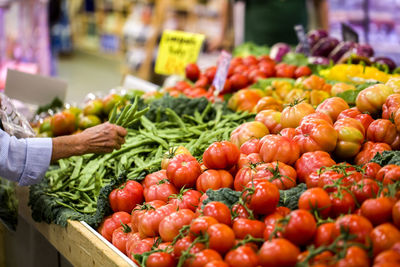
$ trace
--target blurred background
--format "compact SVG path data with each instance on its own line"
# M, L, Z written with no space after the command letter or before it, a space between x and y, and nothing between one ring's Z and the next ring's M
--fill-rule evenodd
M107 91L120 83L127 73L161 85L164 78L154 73L154 63L157 56L157 46L163 29L174 29L205 34L206 38L198 63L201 68L214 65L221 49L231 50L248 39L260 45L264 42L262 38L251 38L250 30L256 32L261 27L271 25L279 30L279 22L276 17L281 16L291 28L281 26L281 35L277 35L276 39L291 36L295 38L291 16L304 18L306 31L317 28L324 28L329 30L331 36L341 38L341 22L350 25L358 34L360 43L369 43L379 56L388 56L400 64L400 0L333 0L319 1L313 0L301 1L269 1L255 0L239 1L217 0L156 0L150 1L116 0L25 0L18 1L0 0L0 89L4 87L6 72L8 68L59 77L69 82L67 101L81 102L88 92ZM306 16L296 7L294 2L301 2L305 7ZM263 17L257 10L263 4L266 13ZM318 7L315 2L323 2L323 6ZM268 38L264 44L271 45Z

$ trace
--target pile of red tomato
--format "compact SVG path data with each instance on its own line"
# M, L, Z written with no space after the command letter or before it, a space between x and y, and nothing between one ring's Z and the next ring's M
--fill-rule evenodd
M262 56L258 58L252 55L243 58L239 57L234 58L230 63L226 82L225 83L221 95L232 93L256 83L259 79L263 79L272 77L297 78L305 76L309 76L312 72L310 68L306 66L295 67L297 66L281 63L276 63L274 60L267 56ZM193 86L186 82L179 82L173 87L162 89L166 92L173 96L177 96L181 94L194 98L201 97L206 97L211 100L213 99L212 87L211 86L217 71L217 67L213 66L208 68L202 73L197 64L191 63L186 66L185 71L186 78L194 83Z
M388 85L374 85L361 92L353 109L339 97L328 98L315 109L307 103L297 101L283 110L279 121L257 115L256 121L245 123L232 132L230 141L214 142L204 152L201 164L183 147L172 149L162 161L162 170L147 175L142 182L128 181L109 195L111 207L115 213L104 220L99 229L100 233L134 261L145 266L186 266L190 267L259 266L319 266L352 267L373 266L377 267L400 266L400 166L394 165L381 166L370 161L376 153L388 150L399 150L400 134L400 94L394 94ZM307 189L296 200L299 208L292 210L278 206L282 191L296 187L300 183L306 183ZM222 188L230 188L240 193L239 200L232 205L214 200L203 205L208 196L204 193L209 189L217 190ZM376 95L371 98L371 91Z

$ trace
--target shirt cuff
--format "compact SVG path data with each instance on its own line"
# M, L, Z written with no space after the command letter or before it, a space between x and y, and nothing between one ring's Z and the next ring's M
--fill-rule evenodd
M27 138L27 146L25 167L23 172L19 181L19 185L24 186L35 184L39 182L44 176L50 164L52 153L52 138Z

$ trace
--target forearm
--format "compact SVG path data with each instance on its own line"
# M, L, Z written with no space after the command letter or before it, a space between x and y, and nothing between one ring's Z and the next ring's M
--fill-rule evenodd
M57 137L52 139L53 145L51 161L53 162L63 158L67 158L73 156L80 155L84 154L84 140L78 137L80 136L78 135L72 135L68 136L63 136Z

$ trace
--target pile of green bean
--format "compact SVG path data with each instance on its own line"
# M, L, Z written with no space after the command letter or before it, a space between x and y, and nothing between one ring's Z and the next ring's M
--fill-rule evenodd
M160 164L164 153L172 146L183 145L196 157L200 159L204 150L214 141L229 139L231 133L236 127L254 117L254 115L243 113L237 113L223 114L222 110L217 110L215 119L207 122L203 120L211 108L206 108L201 114L195 111L194 116L186 115L180 116L171 109L167 108L164 112L169 116L169 121L153 122L142 115L140 122L138 129L129 129L126 142L121 149L105 155L87 155L60 160L56 169L47 172L46 179L47 184L44 194L53 199L59 205L83 214L92 214L96 212L98 196L102 187L108 184L122 174L128 179L138 180L143 179L146 174L160 169Z

